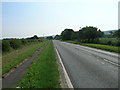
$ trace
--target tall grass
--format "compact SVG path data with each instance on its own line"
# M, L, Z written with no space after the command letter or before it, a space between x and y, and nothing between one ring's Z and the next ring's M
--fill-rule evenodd
M27 58L28 58L34 54L35 52L36 51L40 49L45 43L46 42L41 43L37 42L33 43L32 43L29 45L24 46L16 50L12 50L14 51L8 53L4 53L2 57L2 74L4 74L8 72L9 70L13 68L18 64Z

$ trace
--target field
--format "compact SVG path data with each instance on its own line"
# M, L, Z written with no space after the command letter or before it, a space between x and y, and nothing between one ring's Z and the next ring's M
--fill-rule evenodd
M45 49L32 65L30 67L28 71L25 75L23 79L24 80L22 80L18 83L18 87L21 88L49 88L47 89L56 88L60 88L59 74L58 67L56 62L56 58L54 49L52 41L50 41L48 45Z
M96 48L109 51L113 52L117 52L118 54L119 50L119 47L115 46L106 45L96 44L86 43L82 43L75 41L64 41L67 42L77 44L78 44L82 45Z
M99 43L102 44L114 46L118 46L118 44L119 40L116 38L99 38Z
M36 42L28 44L24 46L23 46L20 48L16 50L12 50L12 51L7 53L3 53L2 60L2 75L8 72L9 72L9 70L13 68L18 64L24 60L30 57L38 50L46 43L44 42Z

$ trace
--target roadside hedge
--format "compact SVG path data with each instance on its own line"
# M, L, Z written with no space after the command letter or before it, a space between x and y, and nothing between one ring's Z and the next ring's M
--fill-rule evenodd
M10 46L14 49L16 49L22 46L22 41L18 39L14 39L10 40Z
M2 41L2 52L8 52L12 49L16 50L17 49L24 45L35 42L42 42L42 40L37 39L39 40L35 39L5 39L3 40Z
M9 40L3 40L2 43L2 50L3 52L10 51L10 47L11 49L10 45Z

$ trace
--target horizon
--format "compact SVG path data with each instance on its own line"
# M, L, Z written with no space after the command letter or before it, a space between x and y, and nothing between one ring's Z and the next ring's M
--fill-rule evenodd
M2 21L3 25L2 34L2 38L21 38L30 37L34 35L36 35L39 37L55 35L60 35L61 31L62 31L66 28L70 28L74 30L75 31L77 31L81 28L79 27L92 26L96 27L102 31L112 30L116 30L118 27L118 22L117 24L118 18L118 2L116 1L111 0L110 2L107 2L107 0L97 2L93 0L91 2L87 0L88 1L72 2L2 2Z
M29 38L34 36L33 34L32 36L20 37L10 37L0 38L0 40L7 39L24 39ZM56 35L52 35L40 36L36 35L40 38L45 38L51 36L53 37L57 35L59 35L61 34L56 34ZM110 31L112 30L107 30L105 31L101 31L104 32ZM113 29L116 30L118 29Z

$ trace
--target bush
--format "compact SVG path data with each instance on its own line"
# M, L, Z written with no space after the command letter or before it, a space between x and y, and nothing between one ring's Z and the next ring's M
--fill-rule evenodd
M29 42L27 40L23 39L21 41L23 45L27 44Z
M120 46L120 41L118 41L116 45L116 46Z
M2 50L3 52L7 52L10 51L10 44L9 40L3 40L2 43Z
M3 52L7 52L11 50L9 49L14 49L12 50L20 48L22 45L30 44L31 43L38 42L39 41L37 39L3 39L0 43L0 48L1 50L0 49L0 53L2 49ZM44 40L40 40L39 42L42 42ZM1 48L1 47L2 47L3 48Z
M112 41L108 41L107 44L108 45L112 45Z
M21 47L22 43L21 40L17 39L11 39L10 41L10 45L13 49L17 49L17 48Z

